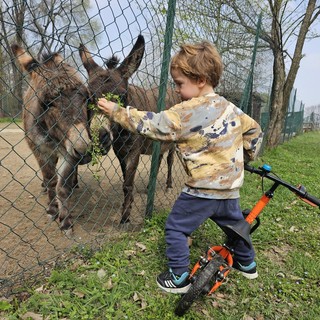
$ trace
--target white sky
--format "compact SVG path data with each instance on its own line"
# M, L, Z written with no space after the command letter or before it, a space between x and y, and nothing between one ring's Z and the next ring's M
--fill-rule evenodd
M301 61L300 66L296 80L294 86L297 90L297 99L301 101L305 104L305 107L320 105L320 38L316 38L306 42L304 46L303 53L305 56Z

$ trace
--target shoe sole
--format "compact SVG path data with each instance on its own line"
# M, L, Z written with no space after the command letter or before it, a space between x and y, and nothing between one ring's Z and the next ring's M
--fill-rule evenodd
M250 280L252 280L258 278L258 273L256 272L251 274L249 273L244 272L240 270L234 268L234 270L238 271L240 273L246 278Z
M157 283L158 287L165 291L169 293L178 294L185 294L189 289L191 285L192 284L189 284L186 286L182 288L169 288L161 286L157 281Z

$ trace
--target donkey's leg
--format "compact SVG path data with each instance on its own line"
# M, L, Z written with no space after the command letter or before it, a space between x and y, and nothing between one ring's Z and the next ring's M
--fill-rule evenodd
M172 188L172 172L174 157L174 149L172 148L171 147L168 151L167 160L167 164L168 170L167 175L166 186L167 190L168 188ZM157 175L158 175L163 157L165 155L161 154L160 153L159 158L157 171ZM148 187L149 189L149 185L148 183Z
M51 183L52 177L51 179L51 174L53 173L55 174L56 165L58 161L58 157L54 156L53 154L45 153L48 151L44 152L40 155L38 155L38 152L34 152L34 154L40 167L42 174L42 181L41 186L44 194L48 192L48 184ZM56 184L57 182L57 178L53 187L55 189ZM51 151L51 153L54 153L54 151Z
M160 169L160 168L163 157L163 154L160 154L159 157L157 171L157 177ZM148 190L149 188L149 182L147 188Z
M49 190L47 190L47 186L45 182L43 181L42 180L41 186L44 193L45 193Z
M63 162L59 169L58 175L59 177L57 185L57 196L59 211L59 215L60 229L65 230L72 229L72 218L70 210L70 200L74 185L74 176L77 172L77 166L72 160L67 158Z
M46 189L48 197L48 208L46 209L47 213L51 216L52 220L56 219L58 215L58 205L56 197L56 187L57 183L56 166L58 160L58 156L54 152L53 150L44 148L45 149L40 151L38 150L34 151L34 155L39 165L42 175L43 179L42 186Z
M123 186L124 200L122 210L121 220L120 223L122 224L130 222L129 216L131 212L133 199L133 188L135 175L139 162L140 153L135 152L132 154L127 154L126 159L122 159L122 161L120 161L123 172L124 178Z
M72 182L72 188L79 188L78 177L78 164L75 168L73 175Z

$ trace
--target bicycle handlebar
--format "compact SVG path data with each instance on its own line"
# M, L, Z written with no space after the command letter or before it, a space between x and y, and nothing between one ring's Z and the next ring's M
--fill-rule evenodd
M305 187L301 185L297 187L296 187L285 181L276 176L271 173L271 169L268 165L264 165L261 167L256 168L247 164L245 164L244 169L249 172L254 173L262 177L262 178L266 178L289 189L290 191L294 193L304 201L310 205L317 206L320 208L320 199L307 193Z

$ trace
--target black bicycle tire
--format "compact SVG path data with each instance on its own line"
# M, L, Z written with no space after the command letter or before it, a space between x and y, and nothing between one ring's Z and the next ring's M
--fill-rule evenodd
M199 296L203 291L205 287L210 281L215 274L220 268L222 262L215 258L210 260L204 268L204 269L199 272L195 280L192 284L188 291L183 295L175 309L175 314L179 316L183 316L193 303Z

